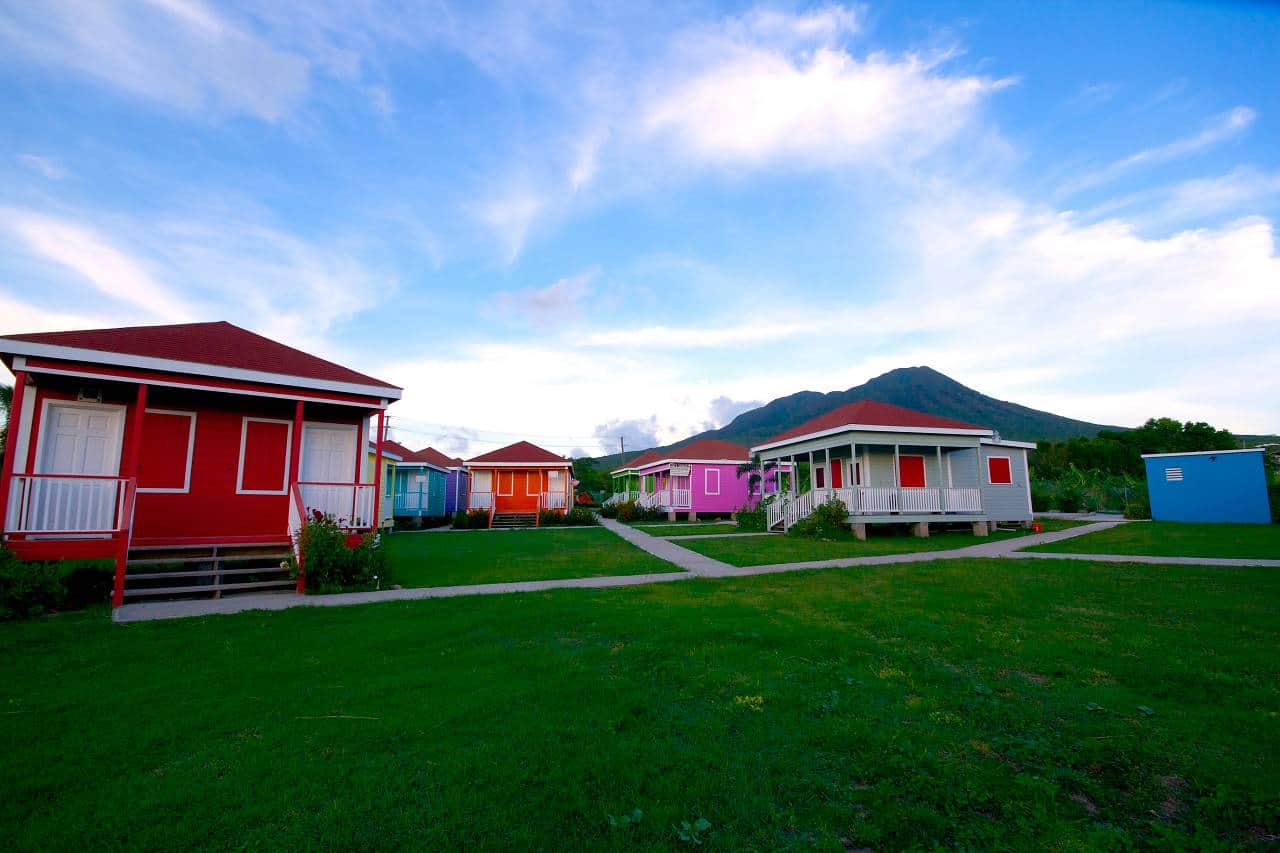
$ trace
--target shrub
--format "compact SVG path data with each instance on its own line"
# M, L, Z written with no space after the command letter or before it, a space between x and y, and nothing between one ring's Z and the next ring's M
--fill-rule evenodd
M616 504L610 504L602 507L600 511L600 515L605 518L612 519L616 519L618 515L618 509Z
M566 522L564 511L555 510L540 510L538 516L538 527L559 526L563 526Z
M326 593L373 586L385 573L386 554L379 546L379 538L373 533L364 534L356 548L347 545L348 533L337 522L333 516L316 512L302 527L298 535L304 561L308 592ZM293 563L295 577L298 567Z
M1275 523L1280 523L1280 483L1271 483L1268 487L1270 505L1272 521Z
M1125 518L1134 520L1149 519L1151 516L1151 510L1148 496L1144 495L1134 495L1130 501L1125 505L1123 512Z
M113 563L105 561L78 561L62 565L61 581L65 591L64 607L68 609L79 609L90 605L108 602L113 588L115 567Z
M787 532L792 536L820 539L836 539L847 533L849 514L847 507L839 498L834 497L815 508L810 515L791 526Z
M0 620L17 620L42 615L61 606L65 596L65 589L62 583L62 567L57 563L22 562L8 550L0 549Z
M754 532L765 532L767 528L767 507L777 498L770 496L758 502L755 506L747 504L737 510L736 519L740 530Z
M1050 487L1037 482L1032 484L1031 491L1032 508L1034 512L1045 512L1052 508L1054 501L1054 490Z
M571 509L564 517L564 521L565 525L578 526L598 525L599 521L595 514L591 509L582 506L578 506Z
M489 514L487 510L471 510L469 511L459 511L455 513L452 520L452 524L455 529L480 529L487 528L489 523Z
M1080 511L1083 503L1083 495L1080 489L1070 486L1063 486L1058 490L1056 503L1060 511L1065 512L1072 513Z

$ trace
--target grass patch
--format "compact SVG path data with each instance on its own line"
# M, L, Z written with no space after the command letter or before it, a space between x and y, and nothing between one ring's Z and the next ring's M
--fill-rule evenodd
M683 525L667 525L652 527L641 527L635 528L647 534L660 537L669 536L704 535L717 534L733 534L749 532L743 530L733 523L719 523L693 526Z
M867 556L947 550L1027 535L1025 531L995 531L985 538L966 533L933 533L927 538L872 533L866 541L856 540L851 534L834 540L822 540L782 535L683 541L681 546L735 566L751 566L836 559Z
M494 531L471 531L395 534L385 538L388 566L383 585L399 584L405 587L421 587L669 572L680 571L676 567L637 548L609 531L599 528Z
M1035 521L1043 526L1043 532L1056 532L1071 529L1093 523L1094 521L1063 519L1036 517Z
M0 627L0 831L14 849L247 847L252 848L500 848L687 849L685 823L711 849L1106 849L1251 847L1280 830L1280 733L1275 715L1280 669L1280 574L1265 569L1234 571L1044 560L970 560L647 586L287 611L113 626L102 610Z
M1139 522L1122 524L1110 529L1057 543L1031 547L1025 550L1060 553L1239 558L1280 559L1280 525L1232 524L1200 524L1169 522Z

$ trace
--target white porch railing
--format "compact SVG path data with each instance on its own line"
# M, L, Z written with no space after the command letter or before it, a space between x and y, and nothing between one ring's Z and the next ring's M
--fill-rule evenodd
M396 514L416 513L430 509L430 493L422 490L416 490L397 494L394 497L394 510Z
M81 475L16 474L12 478L4 528L5 533L89 534L119 533L125 526L124 510L127 478Z
M941 499L940 490L935 488L913 488L902 488L900 502L901 511L905 513L926 513L941 512Z
M493 507L493 492L478 492L472 491L469 496L468 508L471 510L491 510Z
M567 508L567 497L565 493L561 492L546 492L542 494L540 505L541 509L550 510L561 510Z
M352 527L372 527L375 491L373 484L358 484L299 482L298 485L305 509L308 513L314 510L333 516L341 523Z
M678 508L687 508L691 506L691 489L674 489L672 492L673 499L672 506Z
M787 501L782 496L777 499L766 507L767 530L771 530L782 522L783 516Z
M864 514L888 513L897 512L899 508L899 489L891 487L858 487L858 503L859 511Z
M943 490L943 507L946 512L959 512L976 513L982 511L981 492L979 488L952 488Z

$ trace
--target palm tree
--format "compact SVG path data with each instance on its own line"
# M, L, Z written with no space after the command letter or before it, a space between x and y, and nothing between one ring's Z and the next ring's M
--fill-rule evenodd
M776 461L767 462L762 465L759 455L752 455L750 461L738 465L737 472L738 477L747 476L748 490L749 495L754 494L757 486L764 480L767 482L771 472L776 468Z

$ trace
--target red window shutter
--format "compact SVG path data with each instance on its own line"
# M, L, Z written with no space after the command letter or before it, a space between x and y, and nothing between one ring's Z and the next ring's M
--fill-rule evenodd
M922 457L914 456L900 456L899 461L899 483L902 488L921 488L926 486L924 461Z
M259 421L245 421L244 444L242 452L240 490L247 491L282 492L287 488L287 470L289 462L290 425L286 423Z
M1010 460L1005 457L988 457L989 481L992 484L1012 484L1012 478Z
M144 489L182 490L187 486L188 458L194 426L194 419L191 415L154 412L145 412L143 418L141 444L139 451L138 487Z
M842 488L842 476L841 465L839 461L831 461L831 472L832 488L837 489Z

